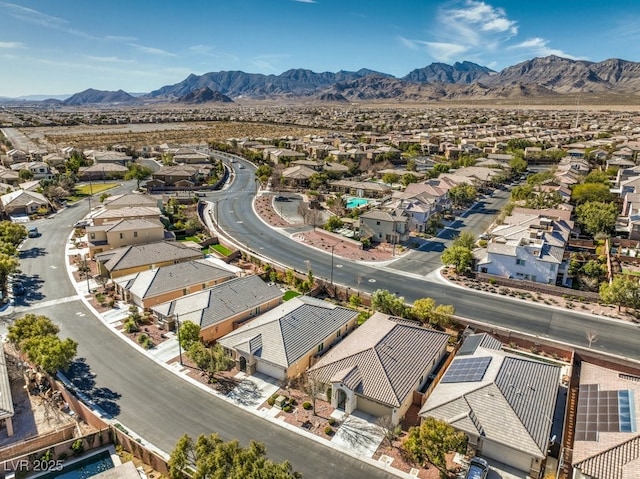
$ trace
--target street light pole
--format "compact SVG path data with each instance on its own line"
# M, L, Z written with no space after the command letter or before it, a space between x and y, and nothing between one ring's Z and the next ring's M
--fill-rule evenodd
M90 269L88 268L87 263L86 255L84 255L84 264L85 274L87 286L87 293L88 295L91 291L90 289L89 278L89 273Z
M331 246L331 271L330 282L332 287L333 287L333 283L334 263L334 249L337 243Z

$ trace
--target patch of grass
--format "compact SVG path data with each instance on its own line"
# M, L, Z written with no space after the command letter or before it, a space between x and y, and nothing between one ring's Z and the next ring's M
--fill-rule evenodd
M200 240L201 239L197 236L186 236L182 241L190 241L198 243Z
M224 246L220 244L210 245L210 250L214 250L221 255L226 257L233 253L232 252L232 251Z
M91 194L95 195L97 194L119 186L119 183L91 183L91 185L85 184L80 186L76 186L74 189L75 196L83 197Z
M300 293L296 291L290 290L288 291L286 291L283 297L283 301L287 301L295 297L300 296Z

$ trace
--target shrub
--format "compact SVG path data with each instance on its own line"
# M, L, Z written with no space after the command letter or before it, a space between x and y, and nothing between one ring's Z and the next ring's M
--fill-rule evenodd
M78 439L72 443L71 448L71 449L75 455L79 455L83 453L84 451L84 443L82 439Z
M489 282L491 285L495 285L497 284L497 280L495 278L491 278L490 277Z
M146 349L150 349L153 348L154 344L150 337L149 336L145 334L141 334L138 338L138 343L143 347Z
M335 433L334 432L331 426L330 427L329 425L324 428L324 433L327 435L331 436Z
M307 401L302 404L303 409L308 410L312 409L312 405L311 403Z
M131 333L138 332L139 328L137 324L131 319L127 319L129 320L126 320L123 326L125 333Z
M328 422L329 424L329 426L335 426L337 423L336 419L332 418L329 418Z
M267 401L267 403L269 406L273 406L275 404L276 396L277 395L272 395L274 396L269 397Z
M290 404L286 404L283 408L282 410L287 413L292 412L293 408L294 407Z

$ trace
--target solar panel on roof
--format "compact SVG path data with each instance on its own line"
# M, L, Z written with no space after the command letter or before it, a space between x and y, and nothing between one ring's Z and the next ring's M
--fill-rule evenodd
M441 383L450 383L473 382L481 381L493 357L488 357L475 357L458 359L454 360L441 380Z
M578 398L578 405L575 432L575 441L597 441L599 432L635 432L635 420L633 398L633 392L628 390L620 390L598 391L598 385L581 385Z

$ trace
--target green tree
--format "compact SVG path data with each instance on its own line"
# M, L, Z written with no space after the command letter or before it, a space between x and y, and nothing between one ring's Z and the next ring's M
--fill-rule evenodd
M410 428L408 436L403 445L405 450L413 460L422 465L431 464L439 470L444 477L449 477L446 459L446 455L451 452L463 452L466 445L466 436L461 432L456 432L454 428L445 422L431 417L425 417L420 426Z
M526 161L520 157L513 157L509 162L509 166L511 170L512 175L517 176L521 175L523 173L527 170L528 165Z
M412 183L416 183L418 182L418 178L415 174L411 173L407 173L403 175L402 176L401 181L403 185L405 187Z
M371 301L372 310L398 317L403 317L406 315L407 309L404 298L395 295L387 290L379 289L372 294Z
M573 202L577 205L583 204L589 202L609 202L611 198L610 188L606 185L601 183L582 183L584 184L575 185L572 191L571 198Z
M580 223L586 231L595 236L600 233L607 234L613 232L616 222L618 214L618 209L615 203L587 202L576 207L576 216L578 223Z
M57 336L59 329L48 317L40 315L28 314L13 323L8 330L8 338L17 348L25 353L30 362L50 374L54 374L58 369L67 370L77 352L77 343L69 338L62 340Z
M450 165L447 163L438 163L434 165L433 170L432 170L434 175L437 176L442 173L447 173L450 169Z
M511 201L524 201L530 199L534 194L534 185L524 184L520 185L514 187L511 191Z
M9 275L14 273L18 270L19 266L19 259L15 256L4 253L0 253L0 285L5 285Z
M29 313L13 322L8 329L8 337L9 341L19 347L24 340L35 337L50 336L54 336L58 334L59 328L46 316Z
M191 344L186 354L196 365L200 369L205 372L211 381L217 373L228 369L233 365L233 359L226 355L222 346L218 343L211 347L204 346L199 340Z
M195 342L198 342L200 339L200 326L191 321L185 321L180 323L180 345L185 351L190 349L191 345Z
M141 181L145 180L151 176L153 172L150 168L143 166L137 163L132 163L129 167L129 171L125 175L125 180L136 180L137 186L136 188L139 189Z
M0 221L0 241L9 243L15 246L19 245L27 236L27 231L26 227L20 224L9 221Z
M451 246L460 246L472 250L475 246L477 239L475 235L471 231L463 230L459 234L453 241Z
M255 173L256 178L258 178L261 183L266 183L273 173L273 168L270 166L266 164L261 164L257 169Z
M463 273L468 270L473 260L473 255L471 250L465 247L452 245L444 250L441 259L443 264L449 266L453 266L457 274Z
M411 309L411 316L423 323L428 323L433 326L443 328L452 324L455 311L454 307L451 305L437 305L434 299L430 298L422 298L415 301Z
M537 185L545 183L550 181L554 179L554 175L553 171L545 171L543 172L536 173L528 176L526 182L530 185Z
M453 204L458 207L463 207L471 203L476 197L478 193L476 189L473 185L465 184L460 184L453 187L449 190L449 197Z
M286 461L282 463L275 463L266 458L266 449L263 444L253 441L246 448L242 448L237 441L224 442L216 433L207 436L201 434L195 443L187 434L180 438L170 456L169 463L169 476L174 479L181 479L187 475L193 479L300 479L302 475L292 470L291 464Z
M34 173L30 170L28 169L23 169L19 171L19 178L24 181L28 181L32 179L34 177Z
M599 170L593 170L585 177L583 182L584 184L595 183L600 183L606 185L608 188L610 185L609 177L607 173Z
M77 343L69 338L62 340L58 337L49 335L47 336L33 337L23 341L20 349L26 353L28 360L48 373L53 375L59 370L66 371L76 355L77 351Z
M390 185L398 183L400 179L400 175L395 173L387 172L389 173L385 173L382 177L382 180L385 184Z
M600 297L604 302L617 305L619 310L623 307L630 308L636 310L640 308L640 284L637 279L631 279L622 275L616 275L611 283L603 283L600 287Z
M328 219L323 228L328 231L332 231L332 232L343 227L343 222L338 215L331 215Z

